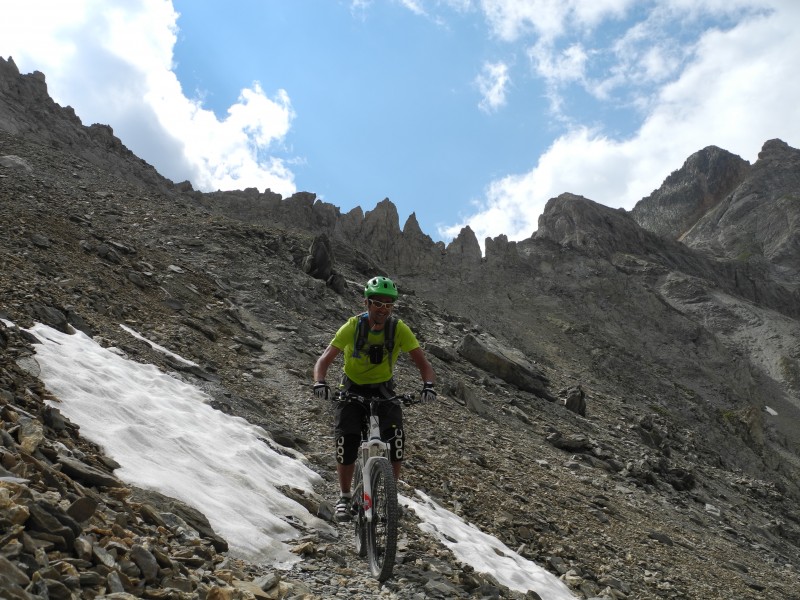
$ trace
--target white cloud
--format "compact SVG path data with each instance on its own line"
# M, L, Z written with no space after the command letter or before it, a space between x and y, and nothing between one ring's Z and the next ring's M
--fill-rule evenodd
M768 12L774 4L787 0L671 0L644 6L631 0L606 0L591 2L576 0L482 0L481 7L493 35L509 43L525 43L533 74L544 80L553 115L563 122L573 121L561 112L570 85L575 84L597 99L622 101L631 106L646 106L649 102L649 87L663 83L676 76L694 50L694 40L710 21L728 26L746 17ZM609 24L615 27L627 27L619 37L607 39Z
M59 0L15 0L4 3L0 32L0 51L13 57L22 72L40 70L46 74L49 92L55 101L65 105L65 97L84 123L113 124L115 134L138 156L158 166L159 172L176 181L191 180L198 189L208 190L252 187L267 188L288 196L296 191L292 174L281 159L269 155L287 134L294 115L288 95L281 89L272 100L257 82L241 92L238 101L229 108L227 118L220 120L197 99L186 97L172 69L178 17L170 0L85 0L66 3Z
M415 14L422 16L426 16L426 12L420 0L399 0L400 3L406 8Z
M654 5L641 21L633 24L607 48L595 49L596 62L606 61L610 63L607 69L597 65L590 65L594 75L585 80L585 89L598 99L611 99L614 92L627 94L635 100L637 96L645 95L651 86L664 83L676 77L693 55L696 49L695 42L704 29L709 29L710 18L716 25L725 24L732 25L735 21L767 12L766 0L733 0L721 2L717 0L673 0Z
M568 4L564 2L551 3L546 0L482 0L481 6L490 26L492 33L499 38L508 42L513 42L526 35L536 34L545 38L553 38L558 36L563 32L565 19L569 11Z
M765 140L777 137L796 147L800 144L800 80L796 76L795 56L800 55L800 33L795 26L800 20L800 3L775 2L776 12L747 17L729 31L710 29L698 39L692 58L669 84L655 92L640 128L626 139L612 139L601 131L579 126L559 137L548 149L529 172L500 178L488 187L485 198L475 213L458 224L440 231L443 236L451 237L467 224L477 233L479 241L505 233L511 239L527 238L536 230L538 217L548 199L564 192L580 194L609 206L629 209L659 186L670 172L679 167L689 155L709 145L716 145L753 162Z
M529 49L529 57L534 64L536 73L548 82L555 85L584 80L588 57L587 53L580 43L575 43L556 54L548 47L537 44Z
M607 18L621 17L634 0L594 0L590 3L583 0L481 0L481 7L494 35L504 40L512 42L528 35L534 35L544 43L548 43L563 34L569 29L575 26L586 29L591 29Z
M475 1L476 0L441 0L444 4L452 9L462 13L471 10Z
M458 12L467 12L473 9L474 0L393 0L402 6L419 16L429 17L432 9L445 7ZM372 4L372 0L352 0L352 6L363 8ZM426 5L430 7L426 9Z
M501 62L495 63L485 63L481 72L478 76L475 81L482 97L479 106L484 112L490 113L496 111L506 103L506 91L510 81L508 65Z
M786 3L779 13L753 18L726 32L715 30L709 31L698 43L695 60L683 72L680 78L663 89L657 106L640 131L640 137L653 142L658 139L671 140L670 146L698 145L706 141L753 160L764 141L777 136L794 145L800 143L800 82L796 76L795 56L800 55L800 35L795 25L800 17L800 4Z
M677 73L682 63L693 52L693 47L678 43L669 35L669 25L657 19L651 18L633 26L619 39L615 42L610 50L611 54L616 62L611 69L611 76L600 85L606 89L619 88L625 86L633 86L640 87L666 81Z
M3 8L4 17L0 22L0 38L4 52L12 55L18 66L28 61L35 55L47 57L47 65L58 68L74 58L76 50L76 39L68 37L68 32L77 24L83 22L86 18L87 5L79 3L68 3L43 0L21 0L17 2L5 2Z

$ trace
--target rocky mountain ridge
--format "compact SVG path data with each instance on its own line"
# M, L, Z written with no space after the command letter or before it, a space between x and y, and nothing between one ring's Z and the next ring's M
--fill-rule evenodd
M680 170L673 172L659 189L636 205L630 214L643 228L670 239L679 239L689 246L713 257L751 264L757 268L769 270L769 278L790 289L797 289L800 242L797 225L800 215L798 197L800 153L781 140L769 140L764 145L755 164L751 165L739 157L715 147L709 147L691 156Z
M659 189L637 203L631 212L633 217L641 227L668 239L681 239L706 213L717 205L747 177L750 170L750 164L740 157L714 146L710 146L690 156L681 168L670 174Z
M751 175L746 179L687 231L683 239L687 245L713 255L759 264L770 270L772 278L788 288L796 290L800 268L800 237L797 232L800 218L800 152L780 140L772 140L764 144L758 160L751 168Z
M782 251L739 259L724 252L706 253L641 228L635 216L568 193L550 202L533 237L524 241L486 240L485 256L469 228L446 246L423 234L413 214L402 228L390 200L345 214L305 192L286 199L253 190L204 194L165 180L115 139L108 145L89 134L72 111L47 98L44 75L21 75L10 61L0 63L0 216L7 225L0 239L2 317L23 328L37 321L84 332L209 391L216 407L263 426L278 443L303 451L327 483L307 504L322 515L335 493L328 411L309 403L310 368L340 323L358 310L360 282L380 271L397 279L403 295L398 314L418 332L439 376L440 401L408 415L411 445L403 493L419 489L565 580L579 598L800 598L800 531L797 424L800 392L800 331L795 279L784 269L797 229L787 220ZM335 542L308 532L302 566L285 573L231 560L199 519L187 525L203 543L182 541L175 525L155 534L148 519L174 520L174 504L101 481L65 485L59 436L78 428L54 429L47 419L46 391L18 362L34 357L35 342L12 328L3 333L3 465L17 481L0 483L8 501L0 504L0 518L16 525L2 538L0 576L13 597L183 597L524 598L459 563L448 550L418 530L412 514L403 522L403 552L394 579L378 590L353 552L346 527ZM793 148L768 141L760 159L728 193L721 177L706 176L692 207L712 204L690 229L699 248L703 224L718 207L757 193L764 212L774 200L792 209ZM57 520L85 495L97 503L86 519L48 529L15 507L46 503ZM187 370L119 329L122 322L201 366ZM84 463L110 475L114 463L85 442L61 443L83 444ZM126 531L71 545L65 526L78 538L108 527L109 518ZM587 396L584 416L566 409L564 400L579 384ZM417 385L411 365L402 362L397 379L409 390ZM648 201L669 203L668 187ZM27 435L40 422L43 437Z

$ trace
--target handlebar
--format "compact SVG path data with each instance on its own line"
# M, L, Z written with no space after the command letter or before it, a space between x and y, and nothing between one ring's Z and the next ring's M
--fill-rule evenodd
M332 394L331 399L336 402L345 403L351 402L365 404L372 401L380 403L389 402L400 402L406 406L421 403L422 399L416 398L414 394L399 394L389 398L377 397L368 398L360 395L342 391L337 391Z

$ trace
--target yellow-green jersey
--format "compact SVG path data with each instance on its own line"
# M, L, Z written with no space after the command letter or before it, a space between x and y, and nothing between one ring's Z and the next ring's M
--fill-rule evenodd
M384 349L385 336L383 330L377 332L369 331L365 342L357 357L353 357L358 331L360 315L351 318L339 329L330 344L342 351L344 355L344 373L356 384L360 385L377 384L387 382L392 378L393 368L401 352L409 352L420 347L419 343L412 331L402 320L397 319L394 334L394 345L390 356ZM369 346L381 346L383 360L376 364L371 363Z

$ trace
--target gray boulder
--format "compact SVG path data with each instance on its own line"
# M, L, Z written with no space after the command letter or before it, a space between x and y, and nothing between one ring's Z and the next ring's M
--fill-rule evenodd
M554 397L546 390L547 378L524 355L513 349L502 346L496 341L485 336L478 337L472 334L467 334L461 341L457 348L458 353L476 366L525 391L530 392L549 401L555 401Z
M303 262L303 271L315 278L327 282L333 273L333 254L331 248L330 242L327 235L322 234L314 238L308 253Z
M575 386L571 387L567 390L565 401L565 405L567 409L581 416L586 416L586 407L585 392L579 384Z

